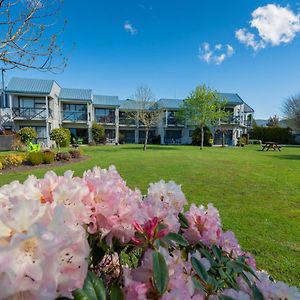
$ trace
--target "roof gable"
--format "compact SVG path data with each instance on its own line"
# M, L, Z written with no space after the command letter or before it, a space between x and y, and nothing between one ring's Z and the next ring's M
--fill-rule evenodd
M59 95L59 99L62 100L75 100L88 101L92 101L92 90L90 89L84 89L66 88L62 88Z
M11 93L17 93L36 94L40 94L49 95L51 92L53 85L55 81L54 80L38 79L25 78L13 77L8 84L6 91L6 92Z
M116 107L120 105L119 101L118 96L112 96L98 95L94 95L93 98L93 104L96 105L108 106L112 106Z

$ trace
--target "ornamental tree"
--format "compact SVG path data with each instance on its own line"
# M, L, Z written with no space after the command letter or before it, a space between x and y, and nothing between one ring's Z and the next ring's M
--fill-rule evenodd
M290 127L296 130L299 130L300 128L300 95L296 95L298 96L292 96L287 99L284 103L283 107L283 111L285 115L287 121Z
M192 91L188 97L183 101L177 114L177 117L183 120L186 120L189 124L199 126L201 130L201 144L200 149L204 148L203 147L204 141L204 127L209 127L217 125L219 122L227 116L227 114L224 109L226 101L222 100L218 92L204 85L201 85L196 87L194 91Z
M144 126L145 130L145 136L143 150L146 151L148 142L148 137L149 129L157 124L161 116L162 111L163 110L159 108L154 95L150 88L146 85L142 84L143 85L138 86L135 93L132 98L135 100L135 108L126 113L127 118L132 119Z
M70 143L71 136L70 131L69 129L65 128L56 128L52 130L50 134L50 139L54 141L55 141L56 144L58 148L63 147L67 147Z
M23 144L28 145L32 140L37 138L37 133L33 128L29 127L25 127L21 129L17 132L17 136L21 139L20 140Z

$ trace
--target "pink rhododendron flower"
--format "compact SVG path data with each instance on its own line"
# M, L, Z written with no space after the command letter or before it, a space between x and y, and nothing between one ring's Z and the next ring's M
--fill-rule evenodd
M189 228L184 230L184 237L191 243L196 243L201 242L206 245L210 246L214 244L218 244L222 233L220 219L219 214L212 204L208 204L207 210L203 206L197 207L194 203L190 207L189 211L186 212L185 215L189 223Z
M159 225L157 216L154 218L150 220L149 220L143 225L142 226L136 222L133 224L137 232L136 236L132 238L132 240L136 245L143 246L152 246L155 241L155 240L163 237L169 233L169 232L168 228L163 228L159 229L158 226Z
M178 214L183 211L183 207L187 202L186 198L181 190L181 187L177 185L172 181L167 183L162 180L154 184L150 184L147 197L144 200L142 205L144 212L146 220L156 217L158 218L159 222L162 222L168 226L170 231L178 232L180 225L178 219Z
M106 239L107 244L112 245L112 239L115 238L124 243L129 242L134 235L135 230L132 223L134 220L140 222L142 218L139 211L141 206L142 197L140 191L137 190L133 191L127 187L125 182L119 175L114 166L112 166L107 170L98 168L85 172L83 178L89 189L91 196L90 206L92 211L91 222L89 226L89 231L93 233L97 232L101 233L102 237Z
M87 270L87 264L85 260L89 253L89 249L84 229L78 223L71 211L62 205L41 202L41 194L38 189L37 179L32 176L22 184L15 182L7 186L0 188L0 224L1 228L0 245L0 300L9 297L19 297L23 299L53 299L59 296L70 296L74 289L82 287Z

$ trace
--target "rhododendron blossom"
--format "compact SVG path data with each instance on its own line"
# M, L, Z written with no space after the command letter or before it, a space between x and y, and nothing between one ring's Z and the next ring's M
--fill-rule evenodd
M0 188L0 299L7 300L19 299L28 300L52 300L59 296L80 299L73 292L78 289L91 289L95 287L103 289L101 293L111 295L111 287L117 287L119 294L123 294L124 299L133 300L161 299L166 300L218 300L220 296L244 300L253 299L253 288L267 300L300 300L299 290L282 282L272 281L267 273L257 270L255 260L250 254L242 250L233 232L222 230L221 221L218 210L211 204L206 207L193 204L183 212L187 201L180 187L173 182L160 181L150 184L147 195L142 196L140 190L130 190L113 165L107 170L96 167L92 170L86 171L82 178L73 176L73 172L67 170L62 177L50 171L41 179L31 176L22 184L16 181ZM84 284L85 280L95 280L94 284Z

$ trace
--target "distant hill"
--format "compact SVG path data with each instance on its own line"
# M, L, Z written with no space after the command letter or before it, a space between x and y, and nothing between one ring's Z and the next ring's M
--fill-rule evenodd
M267 126L267 124L268 120L262 119L255 119L255 121L257 125L258 126L262 126L263 127Z

